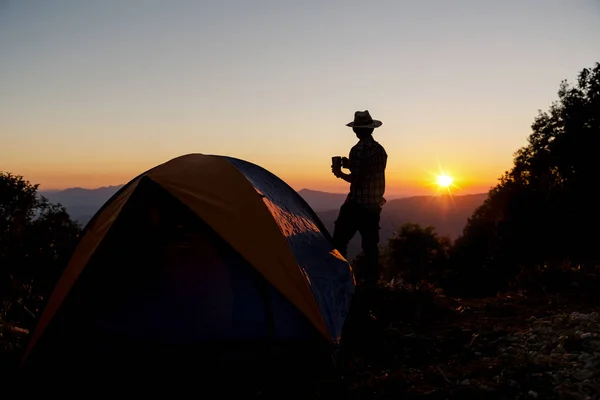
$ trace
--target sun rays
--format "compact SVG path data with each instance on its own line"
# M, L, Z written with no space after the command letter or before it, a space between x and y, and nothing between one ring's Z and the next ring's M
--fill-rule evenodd
M435 187L435 195L438 196L448 195L448 196L452 197L452 189L461 189L456 183L456 178L449 172L442 169L438 162L438 172L428 172L434 179L427 185Z

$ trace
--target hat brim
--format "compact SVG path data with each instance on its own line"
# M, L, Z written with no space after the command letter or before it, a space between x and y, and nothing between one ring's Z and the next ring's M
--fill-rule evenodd
M366 125L356 125L353 121L347 124L345 125L349 127L366 128L377 128L381 126L382 126L382 122L378 120L372 120L374 121L370 124Z

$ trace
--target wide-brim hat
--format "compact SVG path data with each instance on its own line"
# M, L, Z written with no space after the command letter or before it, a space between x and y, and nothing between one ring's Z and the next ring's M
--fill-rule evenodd
M368 110L363 111L356 111L354 115L354 121L351 122L345 125L349 127L366 128L376 128L381 126L382 122L378 120L374 120L371 116Z

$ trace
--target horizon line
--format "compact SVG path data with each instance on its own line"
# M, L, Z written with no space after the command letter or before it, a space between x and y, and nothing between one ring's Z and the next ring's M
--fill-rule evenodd
M37 192L53 193L71 190L83 190L92 191L104 189L123 187L126 183L117 184L94 187L88 187L76 186L64 188L52 188L46 189L40 188ZM416 197L439 197L440 194L433 193L431 194L389 194L383 196L389 199L396 199ZM347 195L348 191L341 192L320 190L303 187L302 189L294 190L298 193L305 191L327 194L338 195ZM450 196L464 196L488 194L488 191L475 191L477 192L459 193L451 193Z

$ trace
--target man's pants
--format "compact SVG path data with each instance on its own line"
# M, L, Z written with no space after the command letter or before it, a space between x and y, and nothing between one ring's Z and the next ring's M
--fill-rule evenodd
M362 241L362 248L365 258L365 264L356 273L357 283L364 281L366 291L370 291L376 288L380 270L379 261L379 226L381 209L373 210L369 210L362 206L347 200L342 206L335 224L333 236L333 246L347 259L347 249L349 242L358 231L360 233Z

